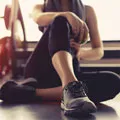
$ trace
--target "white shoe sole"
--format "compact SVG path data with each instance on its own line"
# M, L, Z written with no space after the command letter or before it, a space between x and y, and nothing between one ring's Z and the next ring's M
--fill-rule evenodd
M90 102L85 102L87 101L83 102L82 104L75 108L71 108L71 109L66 107L63 103L61 103L61 107L64 111L64 114L67 115L78 115L76 114L83 115L88 115L88 114L96 112L97 110L96 105L95 107L94 103Z

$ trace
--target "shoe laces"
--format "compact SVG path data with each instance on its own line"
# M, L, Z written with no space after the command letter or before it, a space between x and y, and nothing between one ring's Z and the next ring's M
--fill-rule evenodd
M68 87L68 89L70 92L73 98L74 96L74 98L81 97L86 97L86 93L85 93L83 84L80 82L72 82Z

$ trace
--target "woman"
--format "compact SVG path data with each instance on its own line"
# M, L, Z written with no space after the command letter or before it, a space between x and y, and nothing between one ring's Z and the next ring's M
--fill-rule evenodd
M29 79L31 77L36 79L37 86L27 85L32 82L27 82L21 86L12 81L5 83L1 89L2 96L1 99L8 101L27 101L31 100L36 96L40 96L44 100L61 100L61 107L64 111L65 114L70 114L79 113L83 114L95 112L97 108L93 102L100 102L107 99L111 97L109 94L112 91L103 93L101 89L101 85L103 85L103 79L107 79L109 76L113 84L113 79L117 85L120 84L119 77L111 72L107 72L83 73L80 71L79 64L79 60L96 60L101 59L104 53L103 50L103 45L101 41L98 29L96 16L93 8L89 6L84 6L80 0L46 0L44 4L38 5L35 6L32 13L33 20L39 25L40 30L44 30L43 35L31 56L30 57L27 62L25 70L25 77ZM90 37L91 45L91 49L85 49L81 48L81 44L86 42L88 38L88 34ZM116 91L112 97L116 95L119 91L116 86ZM85 82L88 88L88 92L87 93L86 88L84 84ZM14 94L14 99L10 99L10 96ZM17 91L19 91L19 95L17 95ZM112 90L111 85L109 90ZM100 84L100 89L98 89L99 87ZM32 81L35 83L33 79ZM109 81L105 82L108 83Z

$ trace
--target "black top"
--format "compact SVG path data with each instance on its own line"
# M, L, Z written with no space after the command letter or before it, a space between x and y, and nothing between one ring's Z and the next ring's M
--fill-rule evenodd
M81 18L84 22L86 18L85 17L85 8L82 2L80 1L82 0L69 0L71 8L70 9L71 12L73 12L80 18ZM62 9L61 5L60 0L48 0L48 2L45 0L43 0L47 2L44 3L44 12L57 12L58 10L58 12L62 11Z

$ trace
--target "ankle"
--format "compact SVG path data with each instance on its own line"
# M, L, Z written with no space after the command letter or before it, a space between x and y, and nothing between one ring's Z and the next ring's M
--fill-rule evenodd
M75 79L71 80L70 80L62 83L62 87L64 90L64 87L68 85L70 83L75 81L79 81Z

